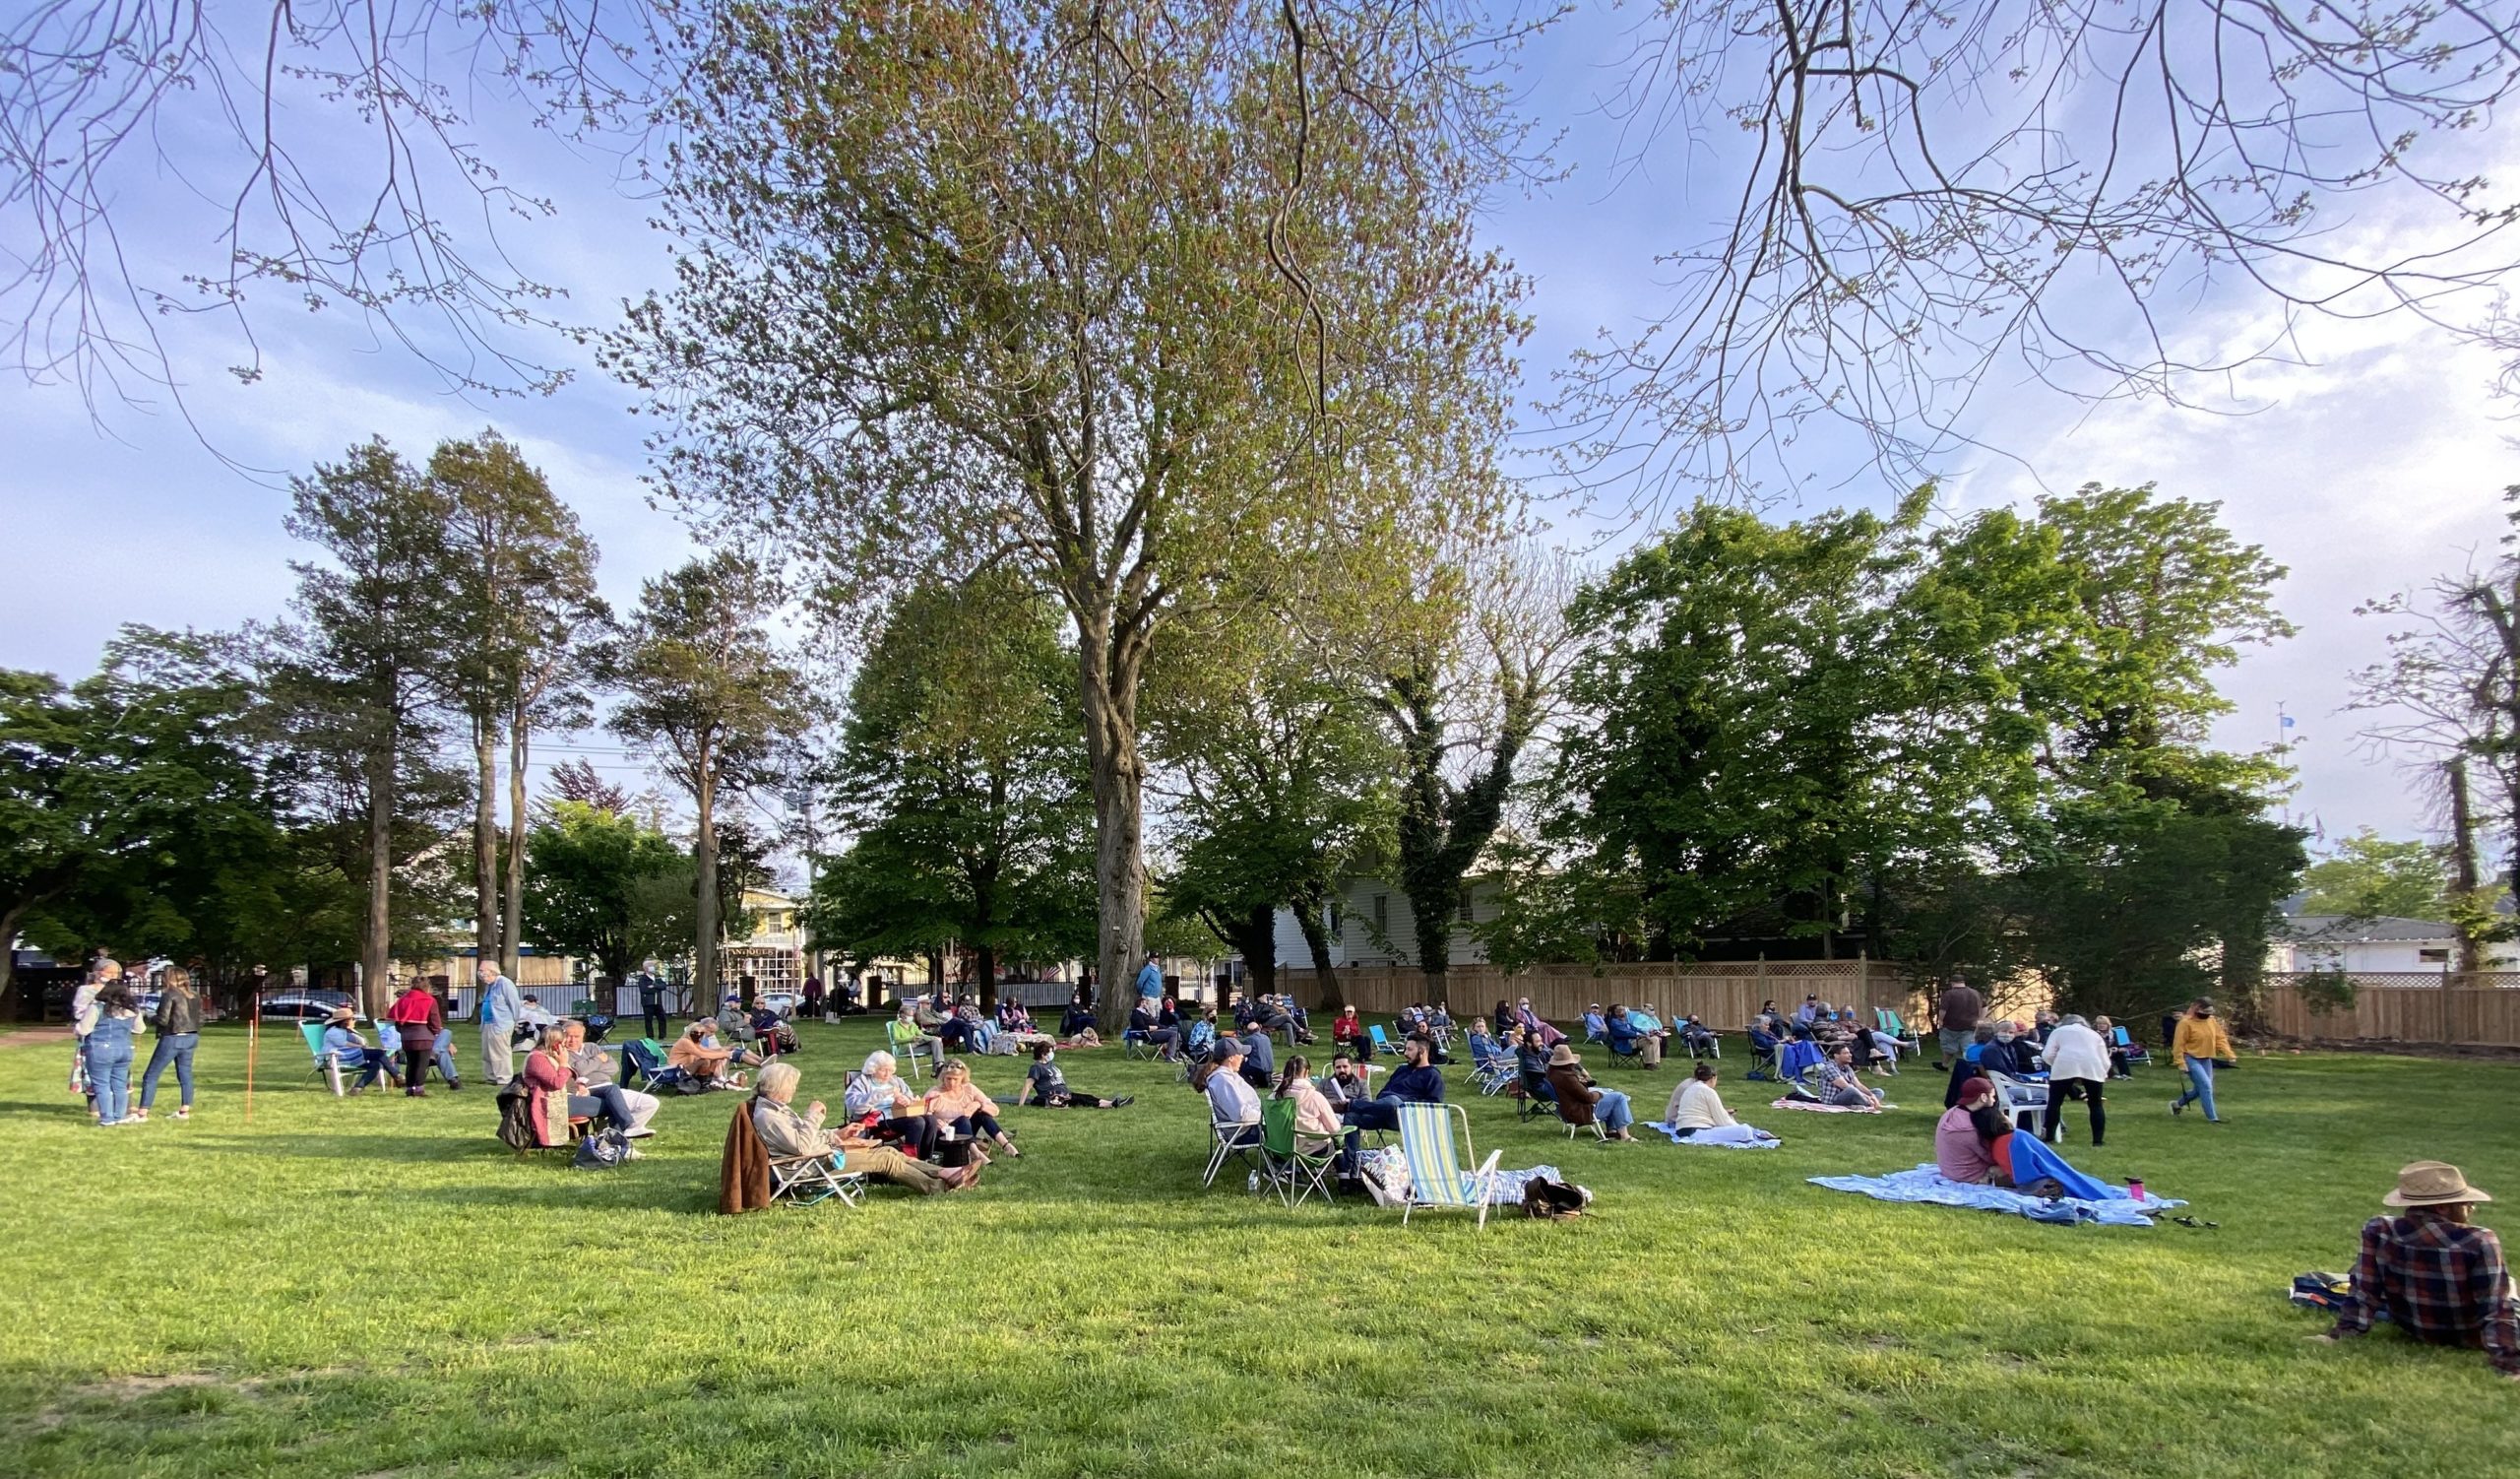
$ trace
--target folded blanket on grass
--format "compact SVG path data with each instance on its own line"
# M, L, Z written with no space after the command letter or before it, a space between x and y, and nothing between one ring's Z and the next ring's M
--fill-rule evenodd
M1524 1199L1525 1185L1535 1178L1544 1177L1553 1182L1561 1182L1565 1179L1554 1166L1544 1165L1518 1171L1499 1168L1488 1200L1490 1207L1519 1205Z
M1943 1179L1931 1162L1882 1177L1812 1177L1811 1184L1894 1202L1920 1202L2002 1212L2053 1223L2093 1222L2120 1226L2152 1226L2151 1213L2186 1204L2182 1201L2147 1195L2139 1202L2126 1196L2123 1189L2100 1185L2110 1195L2101 1198L2042 1198L2006 1189L1956 1183Z
M1740 1131L1748 1130L1748 1126L1735 1125L1697 1130L1694 1134L1684 1135L1667 1122L1643 1122L1640 1127L1662 1132L1678 1144L1704 1146L1708 1145L1734 1148L1775 1148L1782 1142L1774 1137L1754 1139Z
M1813 1101L1787 1097L1772 1101L1772 1108L1831 1114L1858 1113L1870 1114L1898 1108L1885 1100L1877 1110L1826 1104Z

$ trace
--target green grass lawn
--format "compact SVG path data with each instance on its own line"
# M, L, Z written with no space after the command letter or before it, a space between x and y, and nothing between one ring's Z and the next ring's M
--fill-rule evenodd
M2113 1086L2110 1146L2066 1153L2110 1180L2136 1173L2221 1229L2052 1227L1984 1213L1881 1203L1806 1186L1806 1176L1898 1169L1927 1159L1940 1080L1918 1072L1893 1089L1910 1107L1881 1118L1772 1113L1728 1061L1727 1098L1789 1142L1781 1152L1574 1144L1495 1099L1469 1098L1478 1145L1516 1167L1552 1162L1599 1193L1595 1214L1567 1224L1390 1214L1363 1203L1288 1210L1226 1184L1199 1190L1205 1108L1165 1069L1107 1050L1062 1055L1074 1083L1142 1097L1119 1113L1010 1112L1028 1155L968 1195L923 1199L881 1187L864 1203L721 1218L712 1210L730 1095L668 1101L645 1160L611 1173L577 1173L554 1155L520 1163L494 1142L488 1093L335 1100L311 1081L293 1035L266 1035L253 1125L242 1122L243 1036L212 1032L197 1118L131 1128L95 1130L63 1091L67 1044L0 1038L0 1474L36 1475L995 1474L1890 1475L2506 1474L2520 1472L2520 1390L2474 1354L2420 1349L2389 1335L2335 1349L2305 1340L2324 1324L2284 1302L2292 1273L2349 1264L2356 1231L2404 1160L2437 1155L2520 1205L2520 1068L2357 1056L2254 1058L2224 1079L2228 1127L2168 1118L2166 1070ZM806 1028L805 1096L832 1100L877 1027ZM1599 1071L1657 1113L1675 1072ZM1017 1067L982 1060L981 1086L1011 1104Z

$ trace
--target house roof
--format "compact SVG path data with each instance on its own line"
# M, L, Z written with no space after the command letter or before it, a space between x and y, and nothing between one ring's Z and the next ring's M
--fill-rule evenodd
M2287 919L2282 932L2292 940L2337 944L2388 941L2421 942L2455 941L2455 930L2446 923L2398 917L2369 917L2302 914Z

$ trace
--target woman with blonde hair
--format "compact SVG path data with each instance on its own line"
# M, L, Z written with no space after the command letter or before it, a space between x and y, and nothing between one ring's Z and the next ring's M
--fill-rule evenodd
M995 1117L999 1107L973 1083L968 1065L960 1059L947 1059L925 1097L925 1108L941 1133L948 1130L963 1137L976 1140L984 1136L1015 1159L1022 1156Z

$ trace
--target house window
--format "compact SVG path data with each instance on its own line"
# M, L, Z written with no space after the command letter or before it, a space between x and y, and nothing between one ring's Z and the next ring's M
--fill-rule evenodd
M1472 886L1466 883L1460 887L1458 902L1458 915L1460 922L1466 925L1474 923L1474 909Z
M2429 964L2447 964L2449 960L2449 951L2447 947L2433 948L2420 948L2417 953L2420 962Z
M1388 909L1389 895L1376 893L1373 897L1373 913L1374 929L1377 934L1387 934L1389 927L1388 918Z
M1335 939L1344 935L1344 912L1341 900L1333 899L1326 906L1328 932Z

